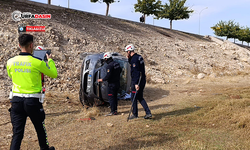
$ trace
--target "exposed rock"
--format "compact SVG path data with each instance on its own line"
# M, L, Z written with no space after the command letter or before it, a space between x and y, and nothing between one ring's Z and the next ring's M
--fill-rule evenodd
M6 136L8 139L12 138L13 134L9 134Z
M208 76L211 78L216 78L218 76L214 73L213 73Z
M0 70L3 70L4 69L4 65L0 65Z
M107 123L108 128L109 127L113 127L114 125L111 123Z
M177 71L176 74L177 76L181 76L183 74L182 71Z
M205 74L203 73L199 73L197 76L198 79L203 79L205 76Z

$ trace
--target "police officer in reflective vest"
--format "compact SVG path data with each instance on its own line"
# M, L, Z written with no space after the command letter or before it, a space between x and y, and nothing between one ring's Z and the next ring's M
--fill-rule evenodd
M145 67L143 58L142 57L142 56L134 52L135 48L134 45L131 44L126 46L125 51L127 52L127 56L131 67L131 88L132 96L131 94L131 99L132 101L134 97L136 92L137 92L135 99L132 105L133 109L133 115L132 115L128 118L131 119L138 118L138 110L137 99L143 107L146 113L146 114L144 117L144 119L148 119L152 118L152 115L150 110L144 98L143 97L143 91L145 87L146 83ZM140 79L140 84L139 82Z
M13 83L12 90L13 97L11 101L12 105L10 111L11 120L13 128L13 135L11 143L10 150L19 150L24 135L24 131L27 117L29 116L36 130L39 143L41 150L54 150L54 147L49 147L49 144L47 140L47 135L44 122L45 118L45 113L41 102L39 101L41 97L42 84L41 79L41 73L50 77L55 78L57 77L57 70L54 62L51 58L51 55L47 55L48 60L47 64L43 61L38 58L32 57L33 47L33 36L28 34L21 34L18 39L21 50L19 55L12 58L7 61L7 69L8 75L12 80Z
M120 85L120 74L122 70L119 64L113 60L112 55L110 52L108 52L103 55L103 60L104 58L107 64L108 64L106 68L107 72L106 76L102 79L98 79L98 83L99 82L107 81L108 83L108 99L110 104L111 110L111 112L105 116L108 116L117 115L117 96Z

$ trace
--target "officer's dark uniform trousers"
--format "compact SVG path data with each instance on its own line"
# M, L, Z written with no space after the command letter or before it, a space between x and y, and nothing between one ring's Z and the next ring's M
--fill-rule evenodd
M11 145L10 150L19 150L20 148L21 142L23 138L24 134L24 132L27 116L30 118L34 126L37 133L38 138L40 147L41 147L41 150L46 150L49 148L49 144L47 140L47 135L46 130L44 124L45 117L45 113L42 104L40 103L38 98L28 98L18 97L14 96L11 102L12 102L12 106L10 110L11 121L13 126L13 138L11 142Z
M146 80L144 79L142 79L139 85L139 90L137 92L136 97L133 104L133 112L134 116L138 117L138 106L137 99L143 107L146 113L147 114L151 114L151 112L144 98L143 97L143 92L146 84ZM132 92L131 97L132 101L134 97L136 92L135 85L134 83L131 87Z
M115 82L117 83L109 83L108 86L108 99L110 104L111 110L112 114L113 113L117 112L117 101L118 103L117 96L120 85L120 82Z

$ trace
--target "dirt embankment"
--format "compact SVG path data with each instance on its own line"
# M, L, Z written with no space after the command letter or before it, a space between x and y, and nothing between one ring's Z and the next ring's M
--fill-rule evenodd
M231 42L216 41L208 37L204 37L197 35L162 28L110 17L83 12L54 6L49 8L47 5L33 2L27 3L16 1L12 1L2 0L0 4L0 47L1 51L0 56L0 81L1 91L0 96L6 96L11 86L11 83L7 76L6 67L6 61L19 53L18 43L17 39L18 35L17 29L19 24L34 25L42 25L46 26L46 33L31 33L35 35L35 46L41 45L52 50L58 71L59 75L57 79L46 78L46 84L49 89L70 92L77 92L79 87L80 70L84 54L89 52L94 53L110 51L123 53L123 50L126 45L132 43L136 46L137 50L145 59L147 76L149 82L164 83L164 84L172 82L180 78L201 78L205 77L214 78L219 76L245 74L249 72L249 51L245 49L230 43ZM22 20L18 22L13 21L11 17L11 13L16 10L24 12L52 14L52 18L48 20Z

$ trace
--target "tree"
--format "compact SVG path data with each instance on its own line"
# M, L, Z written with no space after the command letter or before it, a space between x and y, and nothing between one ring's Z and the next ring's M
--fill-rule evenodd
M250 40L250 30L247 26L246 28L243 28L239 30L238 34L238 38L241 42L242 40L242 45L244 41L248 43L249 46Z
M210 28L213 30L214 30L214 34L218 36L226 36L225 30L226 28L226 22L222 21L218 21L220 22L218 23L214 26Z
M218 21L220 22L215 25L216 26L210 27L214 30L214 34L218 36L226 36L226 40L228 40L228 38L234 38L234 42L235 42L235 38L238 38L238 32L240 31L240 27L239 24L234 22L235 21L229 20L228 22L224 21Z
M106 3L107 7L106 12L106 16L108 16L109 10L109 8L110 4L115 2L115 0L89 0L94 3L98 2L102 2L101 1L105 3ZM119 1L118 0L118 2L119 2Z
M137 4L134 5L135 11L135 12L139 12L143 14L144 20L144 24L145 22L146 18L146 14L148 17L149 15L153 15L157 14L160 10L161 6L161 1L159 0L155 1L157 0L137 0Z
M245 41L246 43L247 41L248 45L249 47L250 39L250 29L248 27L244 30L246 30L247 37Z
M190 17L190 13L193 13L193 10L189 10L189 7L184 6L186 1L187 0L169 0L169 4L167 3L166 2L164 6L163 4L161 11L160 12L156 14L157 19L163 19L161 18L169 19L170 21L170 29L172 29L172 21L175 20L188 19Z
M233 38L234 39L234 43L235 43L235 39L238 38L238 34L239 36L238 31L239 33L240 29L239 23L235 23L234 21L230 20L229 22L228 20L227 29L228 31L227 38Z

